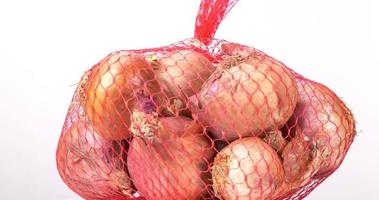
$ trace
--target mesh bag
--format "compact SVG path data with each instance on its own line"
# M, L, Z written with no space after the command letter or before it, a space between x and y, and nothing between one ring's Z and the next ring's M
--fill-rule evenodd
M64 182L74 191L85 199L145 199L149 200L164 199L223 199L228 200L261 199L302 199L338 168L347 152L355 136L355 122L351 112L335 94L325 86L301 76L279 61L252 47L213 38L219 24L237 1L219 0L202 0L197 18L194 37L164 47L139 50L124 50L111 53L95 65L84 74L76 90L68 111L59 141L56 155L58 170Z

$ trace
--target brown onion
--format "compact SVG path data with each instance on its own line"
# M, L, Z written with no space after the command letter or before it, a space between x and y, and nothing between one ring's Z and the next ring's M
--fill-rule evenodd
M194 118L197 118L209 128L215 138L222 138L229 141L242 137L251 136L259 136L265 131L278 130L289 119L292 114L296 104L297 96L296 83L293 75L284 65L272 58L262 53L253 51L248 57L244 58L241 56L225 58L225 61L204 85L197 97L192 97L191 111L194 113Z
M149 200L162 199L168 200L173 199L196 199L206 196L210 177L210 171L209 166L214 154L211 142L205 135L203 128L195 122L190 119L183 117L171 117L159 118L153 114L145 114L141 112L134 112L133 116L131 129L134 135L128 154L128 169L136 187L143 197Z
M309 137L316 147L321 153L318 155L322 158L323 164L317 174L320 175L334 171L341 163L355 135L355 122L352 113L338 97L328 88L322 84L299 78L298 83L299 99L293 116L290 120L295 122L305 136Z
M141 104L141 100L137 101L140 98L159 104L159 100L152 96L160 91L159 85L155 80L155 76L151 66L144 57L123 51L119 51L109 55L96 65L89 73L85 88L85 109L97 133L103 137L108 139L117 140L128 138L130 134L129 130L131 111L137 108L146 106Z
M133 188L125 167L126 157L126 153L119 147L114 145L111 141L102 138L94 132L90 124L80 119L71 123L63 133L59 141L57 152L56 151L57 167L60 175L66 184L75 192L86 199L96 199L100 198L109 199L132 199Z
M300 133L297 134L286 146L283 151L282 155L283 161L284 174L285 176L283 184L281 186L275 193L276 198L280 199L284 197L291 196L306 185L309 184L314 176L320 169L323 164L323 159L321 158L322 152L321 150L316 148L315 144L310 141L308 137Z
M285 175L285 180L288 182L294 182L301 178L301 177L306 170L307 166L311 162L312 158L312 145L308 138L307 137L299 134L294 138L291 141L288 145L286 145L284 149L282 154L283 160L283 164Z
M158 82L159 82L165 94L170 100L167 110L173 114L186 110L187 102L188 98L197 93L203 84L209 77L215 69L211 62L203 55L193 50L178 50L167 53L163 53L160 57L156 56L152 61Z
M302 77L298 77L298 81L299 99L294 114L288 123L287 132L288 136L292 138L290 143L284 149L282 155L285 174L285 181L282 186L276 193L283 195L281 197L290 196L319 176L325 176L334 171L340 165L355 134L355 123L351 112L335 94L329 89L321 84L307 80Z
M267 199L272 199L275 190L282 185L284 173L281 161L276 152L267 144L257 137L248 137L236 140L223 149L216 156L212 170L213 187L218 196L225 200L244 200Z

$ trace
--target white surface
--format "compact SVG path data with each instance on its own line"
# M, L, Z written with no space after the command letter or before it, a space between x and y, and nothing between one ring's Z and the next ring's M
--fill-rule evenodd
M37 0L31 1L11 0L13 1L0 1L0 74L0 199L20 200L29 199L48 200L80 199L63 184L55 168L55 149L68 105L74 90L73 84L77 83L83 71L89 68L108 53L119 49L142 48L158 46L191 37L199 0L185 1L152 0L124 1L76 1L72 0L60 1ZM353 111L358 122L358 136L340 169L313 192L307 199L379 199L379 161L377 148L379 141L378 123L379 99L379 38L379 4L377 0L321 0L314 1L294 0L240 0L219 29L217 37L255 46L275 57L302 74L327 85L346 101Z

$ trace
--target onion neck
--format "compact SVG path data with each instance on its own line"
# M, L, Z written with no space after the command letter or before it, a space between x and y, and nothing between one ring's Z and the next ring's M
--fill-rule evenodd
M88 95L86 95L89 82L90 71L86 71L82 77L80 81L78 89L77 89L80 100L82 103L83 105L86 101L86 96Z
M149 141L151 141L154 139L158 132L159 125L158 114L154 112L147 114L144 112L137 111L133 111L133 113L131 119L131 123L130 130L135 137L141 137Z
M223 69L229 69L236 66L240 65L242 63L246 63L252 65L257 65L262 59L262 55L258 52L249 52L247 53L237 53L232 55L228 55L224 56L222 61L220 63L220 68Z
M263 139L266 143L270 145L275 151L281 154L283 150L287 143L287 141L283 138L282 133L280 130L275 130L267 133L267 134Z
M221 60L219 67L220 65L221 69L229 69L240 64L240 63L244 62L245 58L241 57L243 56L237 55L233 55L231 56L224 56L222 62Z
M312 151L309 159L310 159L307 165L308 165L306 169L301 175L299 178L294 181L290 181L286 180L282 183L281 188L282 190L287 189L287 191L282 191L279 189L280 193L287 192L288 192L288 189L292 191L305 186L306 185L311 181L321 168L323 166L324 162L322 156L322 150L317 147L315 147L315 144L312 144Z
M228 182L228 175L229 171L228 170L231 159L230 155L224 154L220 154L215 158L214 163L212 170L213 188L216 197L221 197L220 194L222 193L224 185Z
M133 189L131 185L131 183L128 176L124 171L120 170L116 170L112 172L111 172L109 176L110 176L110 180L112 185L116 188L122 193L128 197L132 198Z

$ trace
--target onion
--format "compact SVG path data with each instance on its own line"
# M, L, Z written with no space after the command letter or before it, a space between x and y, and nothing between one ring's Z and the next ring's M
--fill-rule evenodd
M70 126L65 129L59 141L57 152L56 151L57 167L60 175L66 184L75 192L86 199L132 199L133 188L125 167L124 160L126 163L126 155L121 148L126 148L125 143L118 143L123 147L116 146L110 141L102 138L93 131L89 124L81 119L77 121L72 122Z
M321 150L316 148L314 143L311 142L307 137L300 133L298 133L284 149L282 154L284 171L285 176L284 181L280 188L276 191L274 196L278 199L291 196L300 190L305 186L310 183L315 174L318 172L323 164L323 161L321 157L322 153Z
M310 141L304 136L299 134L294 138L291 141L288 145L286 145L284 149L282 154L283 160L283 164L285 175L285 180L288 182L294 182L300 179L303 174L306 170L309 163L311 162L312 158L312 145Z
M190 119L183 117L172 117L158 118L156 114L147 114L140 112L133 112L131 130L135 136L132 141L128 154L128 169L136 187L143 197L149 200L162 199L168 200L173 199L198 199L207 195L207 187L210 183L210 170L208 167L214 155L211 142L205 135L203 128L195 122Z
M335 170L341 163L355 134L355 123L352 115L348 108L339 100L331 90L321 84L307 80L298 76L298 83L299 99L295 111L287 125L292 128L287 130L288 137L293 137L290 143L286 145L282 153L285 176L285 181L282 186L276 193L283 197L290 196L301 188L308 184L313 180L319 177L324 177Z
M295 122L304 135L308 137L313 142L315 146L320 152L319 156L323 164L317 174L321 176L334 171L341 163L355 135L355 122L352 113L338 97L328 88L322 84L299 78L298 83L299 99L293 116L290 120Z
M125 51L121 51L109 55L100 62L90 71L89 76L83 87L85 96L80 99L85 99L85 109L89 118L98 134L105 138L115 140L127 139L130 135L129 131L131 110L136 108L145 107L146 105L141 105L137 98L150 99L151 103L159 104L158 95L152 98L152 94L156 94L160 91L159 84L154 80L155 76L151 66L142 56L131 54Z
M170 104L167 108L167 111L172 114L177 114L177 112L185 112L188 98L193 95L199 92L200 89L203 84L209 77L215 69L211 62L203 55L193 50L178 50L167 53L163 53L162 56L156 56L149 60L153 63L153 64L157 79L161 86L165 94L170 100Z
M292 114L296 104L297 97L297 93L295 80L292 74L284 65L272 58L259 52L252 51L247 58L239 57L226 57L225 60L213 75L209 79L204 85L197 97L191 97L190 109L194 113L194 117L207 126L217 139L221 138L230 141L241 137L262 135L265 131L278 130L281 126L285 124Z
M273 149L259 138L255 137L247 137L245 138L236 140L223 149L216 156L212 170L213 187L216 194L225 200L244 200L267 199L272 199L275 191L278 188L282 185L284 174L280 158Z

